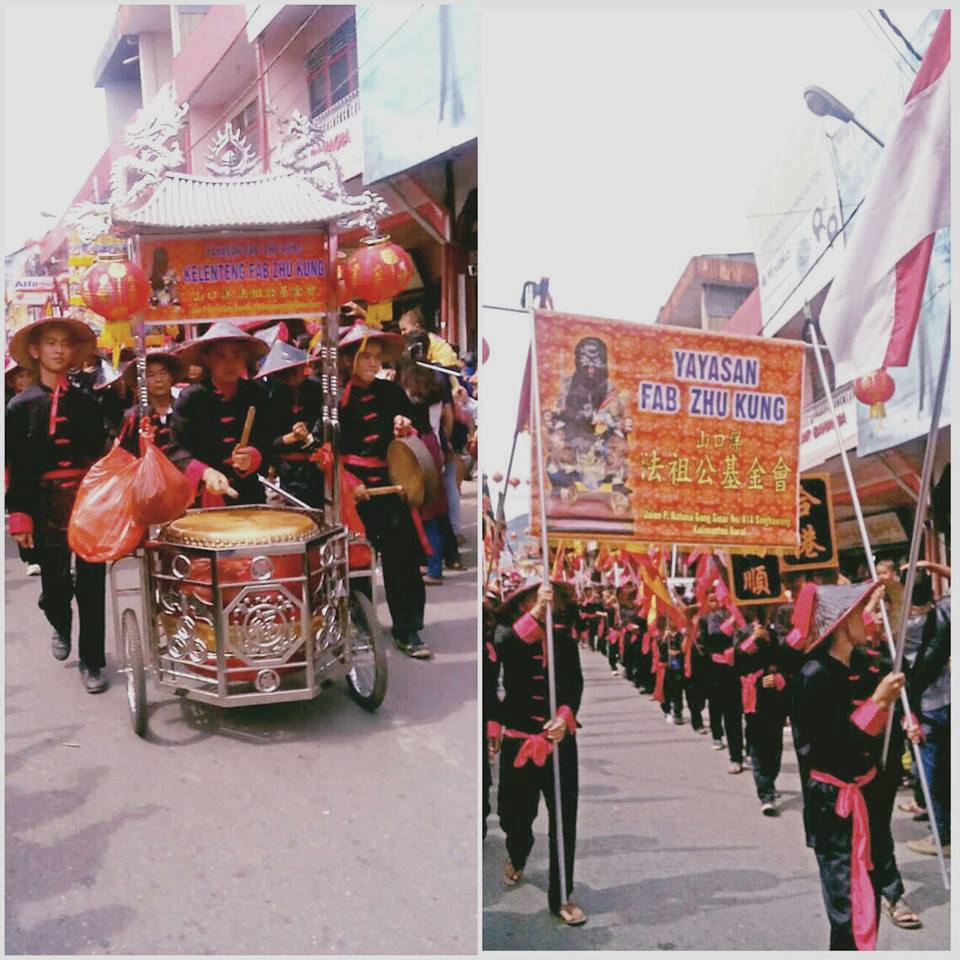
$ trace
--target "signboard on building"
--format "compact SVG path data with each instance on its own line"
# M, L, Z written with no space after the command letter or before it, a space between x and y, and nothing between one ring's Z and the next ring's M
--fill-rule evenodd
M804 407L801 424L800 441L800 470L805 471L816 467L841 452L827 398L823 397ZM857 445L857 403L852 382L835 389L832 396L843 441L843 449L848 450Z
M806 474L801 477L798 510L798 528L799 546L793 551L784 551L780 560L781 569L787 572L805 571L815 569L834 568L838 566L837 543L834 521L830 477L826 474Z
M556 536L585 535L663 543L796 548L797 530L799 424L805 350L803 344L538 311L534 319L542 423L533 425L543 440L547 495L548 532ZM531 514L536 527L539 517L537 482Z
M327 249L327 239L319 234L299 234L263 235L252 234L248 236L169 237L142 239L140 247L141 265L150 277L153 301L145 311L147 321L238 319L268 316L295 317L318 315L325 310Z
M751 200L747 213L756 258L764 336L772 337L833 278L843 247L842 236L831 245L843 222L834 168L821 119L810 115L802 120L793 137L783 148Z
M364 137L363 148L364 182L369 184L411 168L476 138L479 119L479 13L470 5L411 6L404 4L360 4L356 5L357 51Z
M11 300L16 304L27 306L42 306L54 295L54 277L40 276L36 277L15 277L10 287Z

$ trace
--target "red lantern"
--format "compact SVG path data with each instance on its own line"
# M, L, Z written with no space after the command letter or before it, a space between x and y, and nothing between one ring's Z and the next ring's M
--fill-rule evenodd
M499 484L503 479L503 474L498 471L492 475L492 479L495 483Z
M139 266L120 254L101 256L86 272L80 284L81 296L86 306L109 322L127 320L146 306L150 291L150 285L146 274Z
M854 392L859 401L870 406L870 418L885 418L885 410L884 403L893 397L895 390L895 382L884 368L880 369L857 379L854 385Z
M374 303L391 299L405 289L414 273L413 263L409 255L402 247L390 242L388 237L366 239L363 246L351 252L347 258L344 270L345 283L352 296Z
M514 476L509 479L509 484L514 488L518 487L521 482L519 478Z

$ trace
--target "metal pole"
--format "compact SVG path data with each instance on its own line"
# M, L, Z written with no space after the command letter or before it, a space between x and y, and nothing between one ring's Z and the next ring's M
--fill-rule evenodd
M928 433L909 553L907 574L904 586L904 596L897 636L893 670L898 673L902 668L906 634L909 617L921 537L924 529L927 511L928 492L931 484L936 443L948 371L951 341L950 314L948 310L946 337L935 394L930 426ZM883 754L884 763L887 759L892 727L892 714L886 726Z
M550 580L546 509L546 492L543 450L540 434L541 419L534 311L531 307L531 384L533 420L531 432L536 442L538 479L540 492L539 503L543 573L543 583L548 584ZM556 835L561 904L566 903L568 895L567 886L560 779L559 742L551 752L553 772L555 811L557 820ZM557 709L552 607L551 602L546 609L546 641L549 701L551 718L556 716Z
M823 360L819 330L812 317L808 302L803 309L806 322L806 330L811 339L819 373L837 438L840 454L870 573L873 580L877 579L876 566L871 549L857 490L841 432ZM931 829L936 845L945 889L949 890L950 885L941 842L935 821L929 787L921 761L918 745L911 743L916 766L927 808L931 814L930 819ZM879 607L884 630L892 658L896 660L896 651L885 603L881 600ZM901 689L901 702L906 716L911 715L906 690Z

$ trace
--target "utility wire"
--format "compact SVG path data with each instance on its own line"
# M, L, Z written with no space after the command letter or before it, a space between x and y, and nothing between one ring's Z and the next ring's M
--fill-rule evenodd
M844 236L846 228L863 204L864 200L862 198L856 205L836 233L787 295L779 306L762 326L760 330L761 336L771 324L796 291L804 282L813 270L832 247L838 237Z
M235 97L229 109L221 112L213 125L196 138L196 142L201 142L221 125L221 121L243 102L258 84L261 78L267 75L276 62L286 51L315 16L319 13L321 8L317 7L305 20L280 50L239 96ZM358 78L361 69L369 64L374 58L424 7L422 3L361 63L348 75L348 79ZM274 101L292 82L299 81L302 77L297 73L293 73L289 79L271 94L270 100Z
M907 38L892 20L884 9L879 9L880 16L886 21L890 28L900 39L908 50L918 61L922 61L922 57L914 48Z
M872 20L876 23L879 31L882 35L884 39L902 62L906 65L913 75L917 74L917 69L915 65L905 57L903 53L884 28L880 19L874 11L870 10L869 12Z
M872 21L870 21L862 10L857 10L856 14L872 37L884 50L887 54L892 56L893 61L897 67L898 71L907 79L911 76L903 69L898 51L892 55L885 45L883 39L878 37Z

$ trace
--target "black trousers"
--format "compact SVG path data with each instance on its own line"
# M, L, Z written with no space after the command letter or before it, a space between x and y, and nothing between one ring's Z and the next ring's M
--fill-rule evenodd
M742 706L739 679L731 670L729 676L724 676L714 681L710 688L708 705L711 730L714 740L722 739L725 731L730 758L732 763L742 763L743 752Z
M891 825L893 809L902 775L902 757L905 739L902 730L898 730L899 716L894 723L890 748L886 767L877 773L877 809L876 825L871 834L871 850L875 871L875 880L879 893L892 904L906 893L896 860Z
M819 783L809 784L808 801L812 806L810 819L816 826L815 853L818 864L823 898L830 926L830 950L856 950L852 923L851 874L852 816L841 820L834 811L837 788ZM881 817L876 784L868 784L862 791L868 810L871 833L871 844L878 833ZM880 890L875 870L870 872L878 923Z
M556 838L557 820L554 800L553 757L548 757L544 766L538 767L531 760L518 769L513 764L523 740L504 737L501 752L498 798L498 815L501 827L505 834L508 856L515 869L524 869L534 842L532 827L538 813L539 799L542 792L548 813L549 855L549 881L548 902L551 912L557 913L562 903L570 899L573 887L578 793L578 769L576 740L568 734L559 745L561 804L562 808L564 855L567 887L564 896L560 896L559 863Z
M608 631L607 637L608 645L607 656L609 665L612 671L616 669L619 658L619 635Z
M628 633L624 639L623 665L625 672L625 677L628 682L635 682L637 669L637 656L639 652L639 639L635 633Z
M704 705L702 686L698 681L695 675L688 677L682 675L681 683L683 692L686 698L691 720L691 724L694 730L702 729L703 723L702 712Z
M783 729L785 718L785 710L763 709L758 705L757 712L746 715L746 726L748 735L753 748L753 776L758 797L761 803L774 801L775 782L780 773L783 748Z
M395 638L403 639L422 629L425 600L425 589L419 567L422 556L422 547L415 531L408 506L397 495L386 495L356 504L368 537L380 554L386 597L392 620L392 633Z
M654 685L654 679L652 673L652 653L648 651L645 655L642 651L642 640L637 641L639 647L637 657L637 664L635 674L635 685L645 693L652 692Z
M71 551L65 543L48 541L34 550L35 557L41 568L41 593L39 605L53 629L65 638L70 638L72 630L72 599L76 597L79 616L79 630L78 649L81 663L92 670L105 667L105 565L101 563L89 563L77 556L75 560L76 580L71 575Z
M487 742L485 737L481 737L481 752L483 759L482 804L482 838L485 839L487 832L487 819L491 811L489 795L492 784L492 776L490 768L490 762L487 750L488 750Z
M661 709L664 715L672 714L674 718L678 720L682 718L683 693L683 677L682 670L672 670L668 665L664 677L664 699L661 704Z

